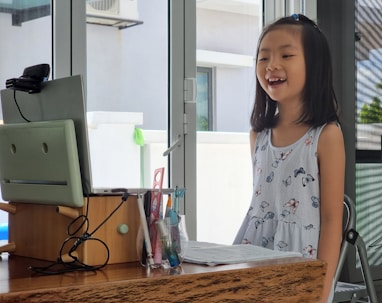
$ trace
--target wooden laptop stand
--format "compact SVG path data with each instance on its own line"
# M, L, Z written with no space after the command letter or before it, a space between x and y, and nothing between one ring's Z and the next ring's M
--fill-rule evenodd
M14 255L52 261L57 261L60 254L60 249L63 243L68 237L68 227L73 220L86 213L87 202L89 203L88 214L89 223L88 232L91 233L121 202L121 196L95 196L85 200L83 207L75 208L26 203L0 203L0 209L8 212L9 220L8 229L9 243L0 247L0 252L8 252ZM102 240L109 247L109 264L139 261L136 246L138 230L140 223L136 196L129 196L127 200L100 229L96 231L92 237ZM85 241L76 250L80 261L89 265L102 265L107 257L107 250L97 241ZM85 230L85 226L82 226L77 234L81 235Z

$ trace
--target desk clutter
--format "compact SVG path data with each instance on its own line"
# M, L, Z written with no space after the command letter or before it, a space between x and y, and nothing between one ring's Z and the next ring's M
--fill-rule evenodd
M162 188L164 168L159 168L154 171L154 178L153 189L143 200L141 196L138 196L138 205L141 222L141 227L137 242L138 255L142 257L140 260L142 265L152 268L167 267L177 267L182 263L188 238L185 225L185 216L180 214L180 199L184 198L185 189L179 190L177 186L174 191L174 201L172 200L171 193L168 193L168 199L166 205L164 205L163 192Z

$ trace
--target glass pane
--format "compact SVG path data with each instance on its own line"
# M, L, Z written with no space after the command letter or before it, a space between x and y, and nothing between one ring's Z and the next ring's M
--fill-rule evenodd
M129 1L101 1L105 6L98 6L99 1L87 1L87 110L92 113L89 122L89 138L94 186L152 187L153 181L153 173L156 168L166 166L167 158L162 156L167 147L168 59L168 23L167 0L133 0ZM144 153L138 144L142 134L145 142ZM144 131L138 133L136 128ZM108 161L104 161L106 153Z
M359 0L356 9L356 79L357 125L357 149L368 150L381 150L382 120L382 106L381 102L382 98L382 34L382 2L376 1Z
M253 93L255 80L254 63L257 42L261 28L262 12L261 1L228 0L208 1L197 1L197 66L211 69L211 80L209 84L205 81L200 88L198 79L198 97L210 90L211 94L209 98L212 104L208 108L208 114L201 112L199 106L197 115L208 117L209 132L197 132L197 225L197 240L231 244L246 212L251 199L252 189L252 179L251 160L249 143L250 115L253 104Z
M25 68L31 66L43 63L48 63L52 69L52 38L51 23L50 0L34 1L2 1L0 4L0 36L1 40L0 65L0 89L5 89L6 79L17 78L22 75ZM8 216L6 212L0 211L0 240L7 239L8 235L6 231Z
M361 235L366 245L367 249L368 259L370 266L382 265L382 227L380 223L380 219L382 216L382 207L380 202L380 198L382 194L382 189L381 185L382 181L382 167L381 163L358 163L356 166L356 199L357 203L356 207L357 219L357 230Z
M355 44L356 54L356 105L357 111L356 138L357 160L356 169L356 186L357 230L363 238L366 245L369 263L373 267L382 265L382 254L381 225L377 223L382 215L382 207L380 202L381 192L382 173L381 158L382 112L382 34L382 3L378 1L358 0L356 4L355 20L356 34L356 40ZM381 278L381 270L378 274L374 275L375 280ZM359 260L356 267L360 266Z
M21 77L25 68L31 66L43 63L48 63L51 67L52 57L52 40L50 4L49 0L41 0L39 1L24 1L20 2L12 1L0 2L0 36L2 40L2 47L0 55L0 87L5 89L5 83L7 79Z

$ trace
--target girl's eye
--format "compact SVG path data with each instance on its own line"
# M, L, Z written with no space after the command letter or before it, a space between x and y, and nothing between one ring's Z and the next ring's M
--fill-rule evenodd
M286 54L286 55L281 56L286 59L294 56L290 54Z
M263 57L257 59L259 60L257 61L261 62L265 61L269 58Z

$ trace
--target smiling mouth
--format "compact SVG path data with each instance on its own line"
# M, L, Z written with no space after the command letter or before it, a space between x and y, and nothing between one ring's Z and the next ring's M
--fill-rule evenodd
M266 81L268 81L269 85L272 85L270 86L281 84L285 82L287 80L284 78L270 78Z

